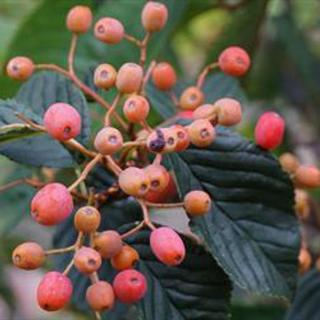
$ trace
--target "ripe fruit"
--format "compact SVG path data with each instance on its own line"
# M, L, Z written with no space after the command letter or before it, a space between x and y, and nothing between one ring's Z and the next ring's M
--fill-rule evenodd
M164 136L165 145L163 151L164 152L172 152L176 151L177 146L178 142L177 132L176 131L173 127L168 127L170 128L162 128L163 138Z
M100 212L94 207L90 206L84 206L86 207L81 207L76 213L74 217L74 224L76 229L84 233L89 233L93 232L97 230L100 224L101 218Z
M201 119L211 119L216 113L216 108L211 104L203 104L196 108L193 112L192 117L194 120Z
M37 289L37 298L39 306L43 309L47 311L56 311L63 308L69 301L72 295L73 287L70 279L61 273L57 272L47 272L41 281Z
M310 213L310 206L309 202L310 202L309 196L307 192L303 190L299 189L295 189L295 211L298 216L302 219L306 219L309 217Z
M129 93L127 94L133 93L139 90L141 86L143 78L143 71L142 67L137 64L133 63L125 63L120 67L116 80L116 86L118 90L122 93Z
M95 69L94 76L94 84L99 88L107 90L113 87L114 87L116 81L117 73L116 69L111 65L109 64L101 64Z
M195 112L191 110L187 110L185 111L181 111L177 113L177 118L186 119L188 120L189 119L191 120L193 117L193 112Z
M239 47L235 46L233 46L226 48L220 55L218 61L219 66L221 70L225 73L229 75L238 77L244 75L248 70L251 64L249 55L248 54L245 50Z
M89 286L86 292L86 300L91 308L96 311L103 311L110 310L113 306L115 301L115 297L114 293L113 288L108 282L104 281L99 281Z
M167 172L166 168L161 165L151 164L144 169L146 174L148 175L150 182L150 190L157 192L161 192L161 191L165 190L168 185L170 177L169 173Z
M199 88L195 87L187 87L189 88L185 89L180 97L179 104L182 109L189 110L194 110L202 104L204 100L204 95L202 91Z
M89 247L82 246L79 250L77 250L74 256L74 262L75 266L78 270L80 272L87 274L93 273L99 269L102 263L100 254L95 250Z
M184 199L184 206L188 214L192 216L200 216L205 214L210 210L211 206L211 199L209 195L205 192L201 191L192 191L188 193L187 193Z
M86 33L89 29L92 23L92 13L89 7L85 6L77 5L79 6L72 7L67 16L66 23L68 29L72 32L78 34Z
M173 125L172 127L177 137L177 143L175 149L176 152L185 151L183 150L187 149L190 144L190 140L188 132L186 128L180 125Z
M308 271L310 269L312 261L312 258L310 254L307 249L303 248L300 251L298 259L299 259L299 272L303 274L304 273Z
M12 260L15 266L22 269L29 270L33 270L38 268L42 266L45 261L45 253L42 247L38 244L34 242L26 242L21 244L16 247L12 254Z
M63 185L59 183L50 183L45 186L36 193L32 200L31 205L31 214L34 219L40 224L45 225L53 225L57 224L61 222L69 216L72 212L74 207L73 204L73 199L67 188Z
M163 263L169 266L176 266L180 264L184 260L186 252L184 244L182 240L178 234L172 229L167 227L161 227L152 231L150 237L150 245L153 252L158 259Z
M148 175L143 171L145 170L135 167L129 167L121 172L119 176L119 185L123 192L124 192L129 195L133 196L140 197L144 196L148 191L150 186L150 181Z
M307 188L316 188L320 186L320 170L314 166L310 166L300 165L295 172L295 181L299 186Z
M165 62L162 62L157 64L154 68L152 72L152 80L155 86L159 89L165 91L170 90L176 83L177 82L177 78L176 73L174 69L170 64Z
M205 147L209 145L215 140L216 134L215 129L212 125L209 120L205 119L198 119L191 123L188 128L188 131L191 142L198 147Z
M241 105L237 100L230 98L224 98L217 100L214 104L214 108L216 108L218 117L218 122L220 125L227 126L232 126L237 124L241 121L242 117L242 114Z
M124 114L128 121L132 123L139 123L145 120L146 120L147 117L149 113L150 107L148 100L144 97L139 95L131 95L125 102L123 109Z
M291 153L288 152L283 154L279 157L279 161L281 165L283 170L289 173L294 173L298 168L300 164L299 161L296 156Z
M104 231L94 238L94 247L104 259L108 259L114 256L119 253L122 249L122 241L121 237L119 233L113 230L106 230L108 231Z
M122 23L118 20L113 18L105 17L97 21L94 28L94 34L97 39L105 43L110 44L116 44L120 42L123 38L124 36L124 28Z
M47 132L51 136L55 139L61 141L66 141L70 139L74 138L80 134L81 128L81 117L79 113L75 108L70 105L66 103L54 103L45 111L43 122Z
M23 81L29 78L33 73L34 69L34 65L32 60L26 57L13 57L8 63L6 69L8 76L14 80Z
M285 128L285 123L282 117L278 114L274 112L265 112L259 119L256 125L255 130L255 138L256 144L265 149L270 150L274 149L279 146L282 142L284 134Z
M119 253L111 258L111 263L114 269L121 271L122 270L133 268L136 263L137 263L139 259L139 255L137 251L132 247L127 245L124 245Z
M116 296L121 302L130 304L137 302L145 296L147 289L147 282L143 274L133 269L128 269L130 270L125 270L117 274L113 282L113 288Z
M147 2L142 11L141 18L142 24L146 31L151 32L160 31L165 25L167 21L168 17L168 11L165 5L161 3L153 1L148 1L150 2Z
M104 155L110 155L116 152L122 148L123 142L123 138L121 133L118 129L111 127L106 127L102 129L97 133L97 134L94 141L94 146L96 150L100 153Z
M165 137L164 136L163 129L156 129L148 136L146 144L149 151L156 153L159 153L163 151L166 145Z

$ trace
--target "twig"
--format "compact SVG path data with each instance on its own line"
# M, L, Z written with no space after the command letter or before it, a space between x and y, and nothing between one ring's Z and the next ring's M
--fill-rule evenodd
M206 77L208 74L210 72L219 66L217 62L214 62L214 63L207 65L199 75L197 81L197 87L200 88L202 87Z
M136 45L136 46L141 47L141 41L136 38L133 36L126 34L125 33L124 38L130 42L131 42Z
M107 164L111 171L113 171L115 175L119 175L122 170L116 163L112 157L110 156L106 156L104 157L107 161Z
M141 207L143 212L144 224L150 228L151 230L155 230L156 228L152 222L149 213L148 208L144 201L140 199L137 199L137 200Z
M129 237L133 235L139 231L145 226L145 222L143 221L141 222L140 222L137 226L132 229L121 235L121 238L124 239Z
M111 105L111 106L107 112L105 116L104 123L105 126L109 126L110 124L110 118L111 116L115 111L121 97L121 93L118 93L114 99Z
M147 45L150 39L151 35L151 33L147 32L144 39L142 40L140 48L140 65L143 67L145 63L147 55Z

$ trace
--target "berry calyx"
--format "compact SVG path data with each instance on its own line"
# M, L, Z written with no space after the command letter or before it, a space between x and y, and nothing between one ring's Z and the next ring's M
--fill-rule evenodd
M199 88L195 87L187 87L189 88L185 89L180 97L179 104L182 109L187 110L194 110L201 105L204 101L204 94Z
M147 282L145 276L141 273L132 269L128 269L130 270L125 270L117 274L113 282L113 288L116 296L121 302L129 304L135 303L142 299L145 295L147 291Z
M32 60L26 57L13 57L8 63L6 68L7 74L9 77L15 80L22 81L27 80L33 73L34 69L34 65Z
M146 142L147 147L150 152L159 153L163 152L164 149L166 145L165 137L163 131L163 129L157 129L150 133L149 135Z
M74 256L74 264L78 271L87 274L93 273L99 269L102 263L100 254L95 250L89 247L82 246L79 250L77 250Z
M123 38L124 36L124 29L123 25L119 20L112 18L108 17L104 17L97 21L94 28L94 34L97 39L107 44L116 44L120 42Z
M94 146L96 150L100 153L104 155L110 155L118 151L122 148L123 142L123 138L121 133L118 129L111 127L106 127L102 129L97 133L97 134L94 141Z
M276 148L282 143L284 135L285 127L285 121L280 115L275 112L265 112L258 120L255 129L255 138L256 144L263 148L267 150L271 150Z
M21 244L16 247L12 254L12 260L15 266L21 269L28 270L33 270L38 268L42 266L45 261L45 252L42 247L38 244L34 242L26 242Z
M150 190L157 192L160 192L166 189L168 185L170 177L169 173L167 172L166 168L161 165L151 164L144 169L145 173L148 175L150 182Z
M37 298L39 306L43 309L47 311L56 311L62 309L70 300L72 295L73 287L70 279L61 273L57 272L48 272L43 278L40 283L37 289Z
M112 285L105 281L99 281L89 286L86 292L86 300L91 308L95 311L105 311L110 310L113 306L115 302L115 296Z
M198 147L202 148L207 146L211 144L215 139L216 135L215 129L212 125L209 120L205 119L198 119L191 123L188 128L188 131L191 142L192 143Z
M217 120L220 125L227 126L232 126L237 124L241 122L242 118L242 113L241 104L237 100L230 98L223 98L216 101L213 106L216 110L218 119Z
M31 214L33 218L40 224L49 226L57 224L61 222L67 218L72 212L74 207L73 203L73 199L67 188L63 185L59 183L50 183L38 191L32 200L31 205Z
M186 128L180 125L173 125L172 127L175 132L175 134L177 138L177 143L175 147L175 151L178 152L186 150L189 146L190 144L190 140L188 132Z
M109 64L101 64L95 69L94 76L94 84L99 88L107 90L113 87L114 87L116 81L117 73L116 69L111 65Z
M161 62L156 65L152 71L152 80L155 86L159 89L165 91L169 90L173 88L177 81L177 77L176 73L174 69L170 64L165 62Z
M142 83L143 77L143 71L142 67L137 64L133 63L124 63L120 68L117 75L116 82L116 86L118 90L122 93L126 93L128 94L136 92L140 89Z
M218 61L219 66L222 71L227 74L233 76L238 77L243 75L247 72L250 67L251 62L248 53L242 48L236 46L232 46L227 48L220 54Z
M149 113L150 107L148 100L144 97L139 95L131 95L125 102L123 107L123 111L125 116L129 122L134 123L139 123L145 120L146 120L147 117Z
M81 117L79 113L75 108L70 105L66 103L54 103L47 109L44 115L43 122L46 129L47 133L55 139L59 141L66 141L70 139L74 138L80 134L81 128Z
M104 231L98 235L94 238L94 249L98 251L101 256L105 259L109 259L121 252L123 246L121 237L119 233L113 230L106 230L108 231Z
M122 270L133 268L138 261L139 259L139 255L137 251L132 247L128 245L124 245L119 253L111 258L111 263L114 269L121 271Z
M72 32L76 34L81 34L85 33L90 29L92 22L92 13L90 8L86 6L79 5L72 8L71 9L68 14L66 20L66 25L68 29Z
M90 206L84 206L86 207L81 207L76 213L74 217L74 225L77 230L84 233L89 233L93 232L97 230L100 224L101 218L100 212L94 207Z
M168 17L168 11L165 5L159 2L152 1L148 1L142 10L141 19L142 24L145 30L149 32L153 32L160 31L165 25L167 21Z
M166 227L161 227L152 231L150 237L150 246L153 252L158 259L160 261L165 264L169 266L176 266L180 264L185 259L186 250L183 242L179 235L173 229Z
M314 166L300 165L295 172L295 182L298 186L306 188L316 188L320 186L320 170Z
M206 192L196 190L198 191L192 191L186 194L184 198L184 206L188 214L195 217L196 216L201 216L205 214L210 210L211 206L211 202L212 202L210 197Z
M279 157L279 161L283 170L288 173L293 174L297 170L300 165L299 161L296 156L291 153L288 152L283 154Z

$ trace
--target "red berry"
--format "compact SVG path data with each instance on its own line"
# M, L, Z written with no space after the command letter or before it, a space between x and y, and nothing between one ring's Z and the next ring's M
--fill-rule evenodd
M178 234L172 229L168 227L161 227L152 231L150 238L150 245L153 252L158 259L163 263L169 266L175 266L181 264L185 257L186 252L184 243Z
M46 129L49 135L50 135L55 139L61 141L66 141L70 139L74 138L80 134L81 128L81 117L79 113L75 108L70 105L66 103L55 103L50 106L45 113L43 121Z
M8 63L6 69L8 76L14 80L23 81L29 78L33 73L34 69L34 65L32 60L26 57L13 57Z
M174 150L178 152L183 151L189 147L190 143L190 136L189 138L188 130L184 127L180 125L173 125L172 127L175 131L177 138L177 144Z
M145 195L148 191L150 186L150 181L148 175L143 171L145 170L135 167L129 167L121 172L119 176L119 185L123 192L124 192L129 195L137 197L141 197Z
M92 13L90 8L86 6L83 6L79 5L74 7L72 7L67 16L66 23L68 29L72 32L78 34L86 33L89 29L92 23Z
M74 224L76 229L84 233L89 233L93 232L97 230L100 224L101 218L100 212L94 207L90 206L84 206L86 207L81 207L76 213L74 217Z
M97 236L94 239L94 246L95 250L97 250L104 259L108 259L111 258L121 252L123 246L121 237L119 233L113 230L109 230L101 233Z
M205 119L198 119L191 123L188 128L188 131L191 142L195 145L200 148L205 147L209 145L215 140L216 134L215 129L212 125L209 120Z
M114 293L113 288L108 282L104 281L99 281L89 286L86 292L86 299L89 305L93 310L98 311L103 311L110 310L113 306L115 301L115 297Z
M95 149L100 153L104 155L110 155L118 151L122 148L123 142L123 138L121 133L118 129L111 127L105 127L98 132L95 138L94 143Z
M38 268L42 266L45 261L45 253L42 247L38 244L34 242L25 242L16 247L12 254L12 260L15 266L22 269L29 270L33 270Z
M300 165L295 172L295 181L297 185L306 188L315 188L320 187L320 170L313 166Z
M117 72L115 68L112 65L108 64L101 64L95 69L94 76L94 84L99 88L101 88L107 90L113 87L114 87L116 80Z
M205 192L201 191L192 191L188 193L187 193L184 199L184 206L188 214L192 216L201 216L205 214L210 210L211 206L211 199L209 195Z
M189 110L194 110L202 104L204 100L204 95L202 91L199 88L195 87L188 87L188 88L184 90L180 98L179 103L179 104L182 109Z
M132 123L139 123L145 120L146 120L147 117L149 113L150 107L148 100L144 97L139 95L131 95L125 102L123 109L124 114L128 121Z
M216 110L218 118L218 122L220 125L227 126L232 126L237 124L241 121L242 117L242 114L241 105L237 100L230 98L223 98L216 101L213 106Z
M142 83L143 77L143 71L142 67L137 64L133 63L126 63L120 67L116 80L116 86L118 90L122 93L128 93L128 94L136 92L140 89Z
M97 39L105 43L110 44L116 44L120 42L123 38L124 36L124 28L122 23L118 20L113 18L105 17L99 20L95 25L94 30L94 34Z
M285 122L282 117L278 114L274 112L265 112L259 119L256 125L255 130L255 138L256 144L265 149L269 150L274 149L279 146L282 142L284 134L285 128Z
M143 274L133 269L128 269L130 270L125 270L117 274L113 282L113 288L116 296L121 302L130 304L135 303L142 299L145 295L147 290L147 283L146 279Z
M161 165L151 164L144 169L150 180L150 190L158 192L165 190L168 185L170 177L169 173L167 172L166 168Z
M185 111L181 111L177 113L177 117L183 119L188 119L186 120L193 119L193 115L194 111L192 110L187 110Z
M61 273L57 272L49 272L44 276L39 285L37 291L37 298L39 306L43 309L47 311L56 311L63 308L67 304L71 298L73 289L72 283L71 283L70 279Z
M138 261L139 259L139 255L137 251L132 247L128 245L124 245L119 253L111 258L111 263L113 268L120 271L123 270L133 268Z
M32 200L31 205L31 214L34 219L40 224L45 225L54 225L59 223L66 219L72 212L74 207L72 197L67 188L63 185L59 183L50 183L38 191Z
M229 75L238 77L244 75L248 70L251 64L249 55L248 54L245 50L241 48L236 46L232 46L225 49L220 55L218 61L219 66L221 70L225 73Z
M152 72L152 79L155 86L159 89L165 91L169 90L176 84L177 80L177 78L176 73L174 69L169 63L163 62L162 63L158 63L154 68Z
M92 273L96 271L100 268L101 264L102 263L100 254L95 250L89 247L82 246L79 250L77 250L74 256L74 264L78 271L83 273L88 274Z
M152 32L159 31L164 27L167 21L168 17L168 11L165 5L161 3L153 1L148 1L144 7L142 11L141 18L142 24L146 31Z

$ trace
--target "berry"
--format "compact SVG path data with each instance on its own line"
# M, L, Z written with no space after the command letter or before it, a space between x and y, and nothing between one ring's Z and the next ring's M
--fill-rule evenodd
M139 90L141 86L143 78L143 71L142 67L137 64L133 63L125 63L120 67L116 80L116 86L118 90L122 93L126 93L128 94L133 93Z
M96 150L100 153L104 155L110 155L118 151L122 148L123 142L123 138L121 133L118 129L111 127L106 127L102 129L97 133L97 134L94 141L94 146Z
M244 75L248 70L251 64L249 55L248 54L245 50L239 47L233 46L225 49L220 55L218 61L219 66L221 70L225 73L229 75L238 77Z
M124 114L128 121L132 123L139 123L145 120L146 120L147 117L149 113L150 107L148 100L144 97L139 95L131 95L125 102L123 109Z
M164 152L172 152L176 151L177 146L178 142L178 139L176 130L172 127L168 128L162 128L162 132L164 137L165 145L163 151Z
M225 126L232 126L238 124L242 119L242 114L241 105L237 100L230 98L223 98L218 100L214 103L214 107L217 111L218 121L219 124Z
M99 88L107 90L113 87L114 87L116 81L117 73L116 69L111 65L109 64L101 64L95 69L94 76L94 84Z
M121 237L119 233L113 230L107 230L109 231L104 231L94 238L94 247L104 259L108 259L118 254L122 249L122 241Z
M195 87L188 87L188 88L184 90L180 98L179 104L182 109L189 110L194 110L201 105L204 101L204 94L199 88Z
M175 149L176 153L177 152L183 151L188 148L190 144L190 140L188 132L186 128L180 125L173 125L172 127L177 137L177 143Z
M308 250L304 248L303 247L300 251L298 259L299 261L299 272L302 274L306 272L310 269L312 261L312 258Z
M72 295L73 287L70 279L61 273L57 272L47 272L41 281L37 289L37 298L39 306L43 309L47 311L56 311L62 309L69 301Z
M274 149L279 146L282 142L284 135L285 127L285 123L282 117L278 114L274 112L266 112L260 117L256 125L255 130L255 138L256 144L265 149L270 150Z
M34 242L25 242L16 247L12 254L12 260L15 266L22 269L29 270L33 270L38 268L42 266L45 261L45 253L42 247L38 244Z
M304 220L308 218L310 214L310 206L309 202L310 202L309 196L307 192L303 190L299 189L295 189L295 209L296 213L300 218Z
M300 164L299 161L296 156L288 152L283 154L279 157L279 161L281 165L283 170L288 173L294 173L298 168Z
M201 191L192 191L188 193L187 193L184 199L184 206L188 214L192 216L200 216L206 214L210 210L211 206L211 199L209 195L205 192Z
M119 176L119 185L123 192L124 192L129 195L137 197L141 197L145 195L148 191L150 186L150 181L148 175L143 171L145 170L135 167L129 167L121 172Z
M87 32L91 26L92 22L92 13L89 7L85 6L77 5L79 6L72 7L67 16L66 23L68 29L72 32L78 34L82 34Z
M70 105L66 103L54 103L45 111L43 122L47 132L51 136L55 139L59 141L66 141L70 139L74 138L80 134L81 128L81 117L79 113L75 108Z
M127 245L124 245L119 253L111 258L111 263L114 269L121 271L122 270L133 268L138 261L139 259L139 255L137 251L132 247Z
M316 188L320 186L320 171L317 167L310 166L300 165L295 172L295 182L300 186L306 188Z
M132 269L128 269L130 270L125 270L117 274L113 282L113 288L116 296L122 303L126 303L130 304L135 303L142 299L146 293L147 289L147 282L145 276L141 273Z
M212 125L209 120L205 119L198 119L191 123L188 128L188 131L191 142L198 147L205 147L209 145L215 140L216 134L215 129Z
M156 129L150 134L149 135L146 142L147 147L150 152L159 153L163 151L166 145L165 137L164 136L163 129Z
M144 169L146 174L148 175L150 182L150 190L157 192L161 192L161 191L165 190L168 185L170 177L169 173L167 172L166 168L161 165L160 165L153 164L148 166Z
M34 219L40 224L45 225L54 225L59 223L66 219L72 212L74 207L73 203L73 199L68 190L65 186L59 183L50 183L39 190L33 198L31 204L31 214Z
M150 239L150 245L153 252L158 259L163 263L169 266L176 266L180 264L184 260L186 252L184 244L182 240L178 234L173 229L166 227L161 227L156 229L151 232Z
M90 206L84 206L86 207L81 207L76 213L74 217L74 224L76 229L84 233L89 233L93 232L97 230L100 224L101 218L100 212L94 207Z
M83 273L88 274L92 273L96 271L100 268L101 264L102 263L100 254L95 250L89 247L82 246L79 250L77 250L74 256L74 264L78 271Z
M141 18L142 24L145 30L149 32L151 32L160 31L165 25L167 21L168 17L168 11L165 5L161 3L153 1L148 1L150 2L147 2L142 11Z
M99 281L89 286L86 292L86 300L91 308L95 311L103 311L110 310L113 306L115 302L115 296L112 285L105 281Z
M177 81L177 78L176 73L174 69L169 63L163 62L157 64L152 71L152 80L155 86L159 89L165 91L169 90L173 88Z
M120 42L123 38L124 36L124 29L123 25L119 20L112 18L108 17L104 17L99 20L95 25L94 30L94 34L97 39L105 43L110 44L116 44Z
M34 65L32 60L26 57L15 57L10 60L7 65L6 70L9 77L15 80L22 81L23 81L29 78L33 73L34 69Z
M193 119L193 115L194 111L190 110L185 110L187 111L181 111L177 113L177 118L185 119L189 120Z
M196 108L193 112L192 117L194 120L201 119L209 119L214 116L216 109L212 104L203 104Z

